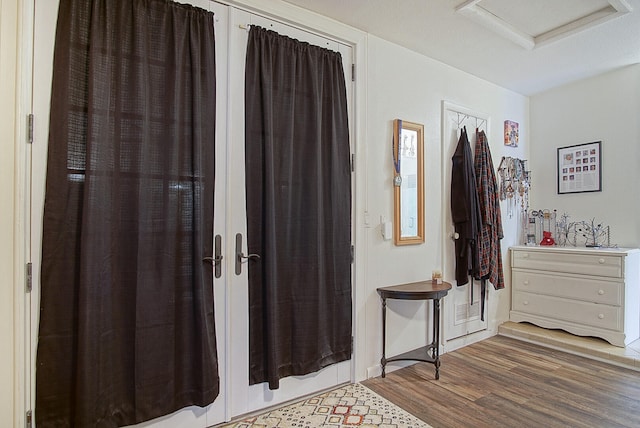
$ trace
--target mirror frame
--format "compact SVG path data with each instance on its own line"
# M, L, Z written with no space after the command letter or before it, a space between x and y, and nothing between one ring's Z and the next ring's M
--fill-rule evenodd
M401 231L401 206L402 202L401 187L394 185L394 241L395 245L407 245L424 243L425 239L424 230L424 126L421 124L395 119L393 125L393 142L394 164L394 179L396 175L395 165L399 154L399 137L404 129L417 132L418 141L417 142L417 200L417 235L413 236L402 236ZM398 174L402 175L402 163Z

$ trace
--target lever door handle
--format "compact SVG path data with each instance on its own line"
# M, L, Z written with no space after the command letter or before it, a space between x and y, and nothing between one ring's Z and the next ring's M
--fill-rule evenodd
M220 278L221 274L222 261L223 259L221 241L221 236L216 234L214 241L214 257L204 257L202 260L206 262L210 262L214 267L214 272L215 278Z
M236 236L236 251L235 272L237 276L241 274L243 260L257 259L261 259L261 256L258 254L251 254L245 255L242 251L242 234L238 233Z
M243 253L239 253L238 256L241 259L248 259L255 258L259 259L261 258L260 255L256 254L249 254L245 256Z
M223 256L218 256L220 257L205 257L204 256L203 261L206 261L217 264L221 262L223 258Z

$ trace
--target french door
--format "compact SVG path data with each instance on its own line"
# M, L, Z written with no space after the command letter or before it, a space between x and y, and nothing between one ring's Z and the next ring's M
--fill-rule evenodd
M282 379L278 390L268 390L268 384L249 385L248 362L248 264L251 260L237 257L246 254L246 229L244 173L244 65L249 25L258 25L288 36L337 51L342 54L346 78L351 74L352 52L350 47L237 8L207 0L182 0L215 12L217 106L216 119L216 165L214 239L219 241L221 260L214 278L214 290L218 354L220 378L220 394L213 404L205 408L191 407L139 425L140 427L169 428L183 427L202 428L226 421L235 417L351 381L351 360L332 365L312 374ZM30 326L26 340L29 344L27 377L29 408L33 409L35 402L35 363L38 328L41 240L48 136L52 69L58 0L36 1L34 23L34 53L32 94L32 109L34 116L34 141L31 154L31 177L29 181L31 197L30 259L33 265L33 289L30 299ZM352 85L347 84L347 94L350 123L353 124L352 106L353 92Z
M247 340L235 340L248 335L249 321L247 315L248 289L247 264L251 264L251 259L247 259L241 266L241 273L236 276L234 267L228 266L230 308L234 314L230 321L230 345L231 371L229 378L234 380L229 386L231 402L231 415L238 415L283 402L346 382L350 380L350 360L329 366L316 373L301 377L295 376L281 379L279 390L269 390L267 383L248 385L249 348ZM344 68L351 66L351 48L338 43L274 21L258 15L236 9L230 9L230 33L229 48L231 53L229 66L230 74L229 97L229 165L244 165L244 76L245 56L248 37L248 30L251 25L257 25L296 39L341 52ZM229 254L246 253L246 228L244 211L245 201L244 168L234 168L233 174L229 174L228 197L228 236L234 239L227 239ZM242 249L236 249L235 236L242 235ZM348 88L348 105L352 98ZM350 71L345 70L345 77L350 76Z
M475 151L475 127L488 131L489 116L443 101L442 111L442 122L443 135L442 140L443 166L443 180L442 184L444 233L442 246L444 271L445 278L455 278L455 257L454 228L451 211L451 179L452 157L456 149L462 126L466 126L472 153ZM487 315L482 321L481 312L481 292L480 281L471 281L463 286L455 285L445 300L443 309L445 340L450 340L483 330L487 329Z

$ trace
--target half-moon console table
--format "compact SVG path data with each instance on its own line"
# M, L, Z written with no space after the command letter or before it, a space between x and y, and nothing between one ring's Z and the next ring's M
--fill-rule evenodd
M430 280L426 281L377 288L377 291L381 297L382 301L382 315L383 329L381 365L382 369L382 377L384 378L386 374L385 370L387 362L409 360L418 361L431 363L435 365L435 380L439 379L439 370L440 366L439 351L440 325L440 299L446 295L452 287L451 283L444 282L438 285ZM411 300L433 300L433 317L432 321L433 333L432 343L424 346L401 354L390 358L386 358L386 299L390 299Z

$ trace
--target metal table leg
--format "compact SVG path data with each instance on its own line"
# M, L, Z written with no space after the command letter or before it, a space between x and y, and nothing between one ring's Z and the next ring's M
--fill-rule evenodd
M383 332L382 337L382 357L380 361L382 370L382 378L385 378L385 370L387 361L385 356L386 346L386 298L382 297L382 328Z

